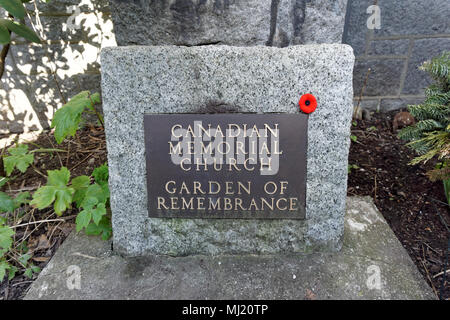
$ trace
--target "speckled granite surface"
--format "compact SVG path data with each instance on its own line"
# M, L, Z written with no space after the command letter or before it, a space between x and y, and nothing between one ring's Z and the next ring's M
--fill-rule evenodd
M347 165L352 107L352 76L354 56L350 46L334 44L295 46L286 48L210 46L192 47L145 47L141 46L106 48L102 52L102 86L110 176L111 204L113 213L114 249L125 255L166 254L170 255L263 253L288 252L306 252L318 250L340 250L343 231L347 180ZM212 102L239 107L242 112L258 112L298 113L297 101L303 93L313 93L318 99L318 109L309 116L308 128L306 220L228 220L200 219L166 219L148 218L143 117L144 113L190 113Z

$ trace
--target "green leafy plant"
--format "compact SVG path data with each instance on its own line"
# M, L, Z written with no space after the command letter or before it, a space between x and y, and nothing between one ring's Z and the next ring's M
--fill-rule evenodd
M7 176L11 175L15 168L19 170L21 173L25 173L29 166L32 166L34 161L34 153L61 152L66 152L68 151L58 149L50 148L40 148L28 151L28 146L24 144L17 144L17 145L8 149L9 155L3 156L3 162L4 166ZM0 188L7 181L5 177L0 177ZM33 167L34 170L40 174L40 173L37 169Z
M29 203L30 199L29 201L30 196L29 192L23 192L19 194L14 198L10 197L9 195L4 192L0 191L0 213L7 212L12 212L16 209L20 207L22 204Z
M24 274L29 278L31 279L33 275L33 273L38 273L41 271L40 268L34 265L30 262L31 255L27 253L23 253L25 254L20 255L18 259L19 263L25 268ZM18 269L16 268L14 269L10 269L10 273L9 277L14 277L15 273ZM12 275L11 272L15 272Z
M109 239L112 234L111 224L107 209L107 204L109 197L109 191L107 182L108 176L108 169L106 164L94 169L92 176L95 182L91 183L91 177L83 176L74 178L69 185L70 171L64 167L58 170L49 170L47 184L36 191L31 202L29 192L22 192L13 197L4 192L0 191L0 213L12 213L24 204L29 203L41 209L47 208L53 204L55 212L60 215L69 208L76 201L78 207L82 209L77 218L77 232L84 228L86 233L90 235L101 235L104 240ZM7 218L2 215L0 219L0 281L7 275L11 280L20 269L27 277L32 278L34 273L40 272L40 268L34 265L31 259L32 255L27 248L25 241L14 243L14 227L9 226L17 222L7 223ZM0 188L10 179L0 176ZM21 219L21 213L16 213L12 217Z
M76 218L76 227L77 233L85 228L86 234L102 235L102 238L107 239L112 235L110 220L107 216L107 206L110 194L107 182L108 176L108 168L106 164L94 169L92 176L94 180L91 184L91 177L87 176L80 176L73 179L69 186L70 172L65 166L58 170L49 170L47 184L36 191L30 204L39 209L44 209L54 204L55 213L60 216L75 203L76 207L81 209Z
M0 281L2 281L8 270L8 279L12 279L19 270L18 266L24 269L24 274L32 279L33 273L38 273L41 269L38 267L33 265L30 260L31 256L28 252L25 241L17 245L14 242L15 231L7 224L7 218L0 215ZM0 212L6 212L11 213L25 203L29 203L29 192L21 193L14 198L9 197L6 193L0 191Z
M71 98L69 102L68 102L55 112L54 118L52 119L51 128L55 128L54 137L59 145L67 136L74 136L78 128L81 121L82 112L89 111L96 114L101 124L103 125L103 118L97 111L94 106L101 102L99 93L95 93L91 95L89 91L83 91Z
M24 273L27 277L32 278L34 273L38 273L42 270L33 264L30 260L32 256L28 253L28 249L25 245L20 249L15 251L20 255L18 257L14 257L13 253L8 251L12 250L12 245L13 243L12 238L14 234L13 230L11 235L10 233L6 234L5 238L6 240L8 236L11 240L11 244L2 256L0 253L0 280L1 282L4 278L8 270L8 279L11 280L16 274L19 270L18 266L23 268ZM10 227L0 225L0 238L2 230L6 230ZM8 256L13 257L8 259Z
M11 40L11 33L14 33L32 42L39 43L41 42L39 38L34 31L33 31L20 22L13 20L16 19L24 19L26 14L26 10L21 0L0 0L0 7L4 8L9 14L9 18L4 18L0 19L0 44L9 44Z
M59 170L47 170L48 178L46 186L40 187L33 195L33 199L30 204L40 209L44 209L54 203L54 209L56 214L60 216L66 209L71 207L72 199L75 189L68 186L70 178L70 172L66 167L63 167Z
M103 187L107 187L109 174L108 165L105 163L99 167L95 168L92 173L92 175L97 183L101 185Z
M6 273L6 271L11 269L11 265L8 262L6 258L6 254L10 249L13 243L14 230L9 227L10 226L5 226L4 223L5 223L4 219L0 219L0 282L2 281Z
M94 169L91 176L81 176L71 179L71 173L66 167L47 171L47 184L39 188L32 196L26 191L13 196L0 190L0 283L7 274L11 280L19 270L29 277L41 270L32 263L33 251L28 250L25 236L17 241L15 232L16 228L30 224L20 222L29 212L20 208L24 204L29 204L39 209L53 207L55 213L59 216L73 207L80 210L76 219L76 228L77 232L84 230L87 235L99 235L105 240L110 238L112 234L109 205L108 168L106 164ZM83 91L73 97L56 112L51 125L54 130L54 137L59 145L67 136L74 136L81 123L83 113L94 113L97 117L99 122L103 127L103 116L96 110L95 105L100 103L100 95L96 93L92 94L88 91ZM0 19L0 44L3 44L0 62L0 78L3 74L5 65L5 59L8 53L12 34L22 37L31 42L40 43L40 39L35 32L26 26L24 20L27 13L23 3L31 0L0 0L0 7L8 11L8 16ZM15 178L11 176L15 170L24 174L30 166L39 174L44 175L33 165L35 152L69 152L69 150L49 149L40 148L29 151L26 144L18 144L8 149L6 155L2 156L6 177L0 177L0 189L10 180ZM66 101L61 92L62 101ZM29 22L33 25L31 17Z
M110 194L108 184L108 166L105 164L93 170L92 177L95 179L93 184L88 185L85 176L78 177L80 181L84 180L81 187L77 190L82 194L78 199L79 206L83 209L78 215L76 221L76 227L77 233L84 228L87 235L101 235L104 240L109 239L112 234L111 224L110 220L107 216L107 204Z
M28 152L28 146L23 144L19 144L18 146L8 148L9 156L4 156L3 159L4 166L7 176L10 176L14 169L17 168L20 172L24 173L27 169L33 162L34 158L33 154Z
M402 129L399 133L399 137L409 142L407 145L418 153L418 156L409 163L413 164L424 163L435 157L441 161L437 168L428 173L431 180L443 180L445 189L448 190L450 175L450 167L449 163L450 149L450 52L445 52L429 61L425 62L419 69L426 71L434 80L434 83L425 90L426 100L421 104L408 106L408 110L417 122L413 125ZM447 198L450 205L450 195L447 191Z
M12 236L14 235L14 231L9 226L5 226L4 223L5 223L5 219L1 219L3 220L0 220L0 256L2 256L10 249L13 242Z

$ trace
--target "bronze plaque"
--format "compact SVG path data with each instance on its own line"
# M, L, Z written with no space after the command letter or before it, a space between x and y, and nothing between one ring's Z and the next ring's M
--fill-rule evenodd
M166 218L192 218L305 219L306 186L307 114L145 114L144 119L149 217Z

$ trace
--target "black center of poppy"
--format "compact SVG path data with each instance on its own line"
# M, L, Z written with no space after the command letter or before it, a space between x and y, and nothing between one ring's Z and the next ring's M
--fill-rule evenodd
M308 100L306 100L305 103L306 106L309 106L310 105L310 101Z

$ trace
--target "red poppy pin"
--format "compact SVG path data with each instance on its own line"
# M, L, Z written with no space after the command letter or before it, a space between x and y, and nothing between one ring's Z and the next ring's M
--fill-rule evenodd
M310 94L306 94L302 95L299 102L299 106L302 112L309 114L310 113L314 112L317 106L317 101L314 95Z

